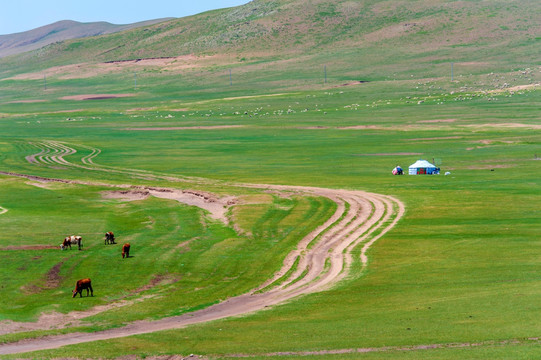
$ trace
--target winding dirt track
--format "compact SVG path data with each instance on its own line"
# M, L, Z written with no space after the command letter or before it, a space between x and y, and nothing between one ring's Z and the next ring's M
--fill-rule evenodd
M204 309L179 316L153 321L137 321L124 327L92 333L82 333L63 335L0 345L0 354L9 354L56 348L67 345L122 337L165 330L182 328L194 324L247 314L281 303L301 295L325 290L348 276L352 276L350 270L353 259L352 251L362 245L360 257L363 269L368 265L367 252L373 243L390 230L404 214L404 204L392 197L361 191L292 186L244 184L227 184L247 188L256 188L301 194L327 197L337 204L337 210L326 222L299 241L298 247L287 256L280 271L262 285L246 294L238 296ZM208 181L191 180L146 172L104 167L94 164L92 160L101 152L97 149L84 147L91 154L80 158L82 165L69 162L63 157L76 154L76 150L64 143L54 142L43 142L37 145L41 152L27 157L27 161L38 165L76 167L92 170L111 171L132 176L140 176L181 181L191 181L200 184ZM36 178L28 175L9 174L29 178ZM166 195L170 189L162 189ZM48 179L52 181L63 181L56 179Z

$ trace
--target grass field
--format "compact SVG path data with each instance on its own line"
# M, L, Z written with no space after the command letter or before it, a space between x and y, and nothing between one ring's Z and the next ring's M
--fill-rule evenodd
M259 314L157 334L137 336L137 340L115 340L39 353L40 358L77 355L83 357L192 353L216 356L235 353L260 354L278 352L414 346L426 344L486 343L470 350L481 358L488 353L512 354L520 349L526 358L536 352L535 342L520 340L539 336L537 298L541 290L538 275L539 162L533 159L539 151L538 117L539 91L523 91L510 97L508 92L467 98L465 93L444 94L433 100L414 82L382 82L335 89L313 90L278 96L179 103L187 110L172 112L166 109L178 105L165 101L154 110L125 111L139 106L141 93L136 98L97 100L68 106L88 108L68 114L39 114L40 102L23 106L38 115L16 115L22 105L10 104L12 114L2 119L2 170L57 178L164 185L165 180L133 179L130 175L30 164L24 157L39 152L34 143L44 140L64 141L78 149L77 158L90 154L90 148L102 149L93 162L113 168L141 169L156 173L240 182L304 185L338 188L358 188L397 196L407 204L407 217L370 252L371 261L367 274L322 293L308 296ZM69 312L120 301L133 301L129 306L94 315L74 329L89 331L134 320L179 314L243 292L263 282L279 266L279 260L295 243L286 234L300 230L308 215L314 225L330 211L321 199L281 199L268 195L246 194L259 202L236 209L235 222L246 231L243 236L218 223L202 221L200 210L157 198L131 202L102 199L100 186L53 184L44 189L17 178L2 176L1 206L9 211L2 215L2 245L59 244L64 235L76 231L88 238L84 252L50 250L4 250L3 274L14 274L4 278L3 295L12 299L2 308L3 319L18 321L36 320L41 311ZM442 171L451 171L451 176L393 177L389 172L397 163L406 166L418 158L441 159ZM128 262L120 261L117 247L102 247L102 232L113 229L127 241L138 244ZM74 281L92 272L97 296L77 302L69 296ZM466 349L416 350L398 356L454 358ZM238 125L231 128L137 131L126 128L171 127ZM241 191L214 184L208 190L224 194ZM49 285L42 283L60 263L58 278ZM48 108L64 108L64 101L49 100ZM2 336L7 339L36 335L25 333ZM189 250L170 245L189 241ZM499 345L518 338L519 344Z
M532 62L533 38L497 58L482 63L483 53L456 46L461 55L451 82L449 53L432 60L428 53L403 54L390 38L381 49L389 55L371 69L366 67L378 53L378 46L363 48L365 59L355 50L323 51L306 58L248 58L241 61L198 59L204 65L175 73L152 66L103 71L90 77L68 77L69 69L43 77L12 78L18 69L8 61L0 82L0 256L0 298L10 300L0 302L0 329L15 321L29 325L24 332L0 333L0 342L80 331L87 332L117 327L136 320L164 318L200 309L251 290L271 278L300 239L327 220L337 207L329 198L265 190L241 184L269 184L364 190L396 197L406 204L406 215L370 249L368 268L361 270L358 247L352 275L327 291L302 296L258 313L177 329L2 358L110 358L200 354L211 359L226 359L245 354L257 359L457 359L530 359L540 357L540 247L541 157L539 63ZM226 212L231 224L217 220L201 208L151 196L129 201L104 195L115 187L128 185L182 189L241 199ZM435 162L443 169L440 176L391 176L391 170L398 164L405 168L420 158ZM69 314L87 314L63 328L31 326L44 312L66 320ZM76 279L92 277L95 297L70 298ZM104 232L114 231L120 243L132 243L132 258L121 260L119 245L103 245ZM64 235L83 234L84 250L59 250ZM66 100L62 97L88 94L130 94L126 97L91 100ZM42 182L5 173L25 174L74 182ZM64 154L65 164L52 158L71 148L77 152ZM321 21L337 10L319 9ZM323 80L323 64L327 64L327 84ZM526 55L514 63L515 52Z

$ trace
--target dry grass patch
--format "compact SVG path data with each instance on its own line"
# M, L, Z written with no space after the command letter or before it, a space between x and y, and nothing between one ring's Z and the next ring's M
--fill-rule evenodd
M520 128L533 129L537 130L541 129L541 125L535 124L510 123L485 123L483 124L463 125L464 127L473 128L481 128L479 129L488 128L504 128L508 129L511 128L515 128L519 129Z
M111 99L118 98L131 97L136 95L134 94L126 93L124 94L89 94L79 95L65 96L60 99L63 100L74 100L78 101L87 100L96 100Z

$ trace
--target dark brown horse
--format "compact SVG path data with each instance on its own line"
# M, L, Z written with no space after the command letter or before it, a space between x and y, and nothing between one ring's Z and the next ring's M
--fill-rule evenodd
M82 292L85 288L87 291L87 298L90 290L91 296L93 296L93 290L91 284L91 279L89 278L85 278L87 279L82 279L77 281L76 286L74 291L73 289L73 294L72 298L76 297L77 293L79 293L81 298L82 296Z

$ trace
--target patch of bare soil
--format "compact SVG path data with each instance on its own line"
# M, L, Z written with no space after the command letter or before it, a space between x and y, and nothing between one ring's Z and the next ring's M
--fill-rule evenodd
M133 128L126 128L123 130L130 131L163 131L186 130L214 130L219 129L240 128L245 126L243 125L216 125L214 126L202 126L180 127L155 127Z
M384 129L380 126L372 125L357 125L355 126L337 127L337 129L342 130L355 130L372 129Z
M389 26L375 31L364 36L364 40L368 42L379 42L385 40L403 36L412 33L425 29L429 25L427 21L422 22L404 23Z
M226 215L230 206L236 204L236 199L232 196L224 197L220 198L213 194L201 191L187 190L159 189L160 188L149 188L149 194L155 197L178 201L184 204L201 208L209 212L210 217L223 222L227 224L230 221Z
M51 186L48 184L50 183L38 182L26 182L26 184L37 187L47 189L51 189ZM27 156L27 161L31 163L37 163L37 161L33 158L29 156L28 158Z
M67 113L71 113L80 112L84 110L82 109L75 109L71 110L63 110L52 112L44 112L40 114L56 114Z
M327 126L307 126L305 127L299 127L296 129L307 130L323 130L331 128Z
M167 188L148 187L142 189L118 190L102 192L102 197L108 199L119 199L125 201L130 201L143 200L151 196L177 201L184 204L201 208L209 212L210 217L228 224L228 219L226 215L229 208L237 203L236 197L230 196L221 198L211 193L193 190L179 190Z
M61 267L63 264L63 262L57 264L50 269L46 275L44 287L44 289L50 289L57 288L60 284L62 282L62 278L60 275L60 271Z
M489 91L489 93L495 93L514 92L526 90L532 90L536 88L541 86L541 84L537 83L536 84L532 84L520 85L501 89L497 89Z
M175 249L179 249L180 251L180 253L186 253L190 251L190 244L194 241L198 240L199 238L197 237L183 242L182 242L175 246Z
M146 295L134 300L122 300L106 305L97 306L90 310L84 311L76 311L65 314L54 312L46 313L41 315L37 322L15 322L8 320L0 321L0 335L21 332L47 329L52 330L65 328L71 326L81 326L85 324L83 319L109 310L132 305L139 302L155 297L154 295Z
M112 99L116 98L131 97L136 95L134 94L126 93L124 94L93 94L79 95L65 96L60 99L63 100L74 100L78 101L89 100L95 100Z
M205 64L211 63L224 62L224 59L220 59L218 55L209 56L205 56L183 55L185 56L128 60L122 61L114 61L102 63L83 63L52 67L40 72L27 73L18 75L9 79L18 80L37 80L42 79L44 75L48 77L55 77L62 80L75 79L82 79L126 71L135 71L143 69L161 69L173 72L179 72L188 69L193 69L198 68Z
M102 192L102 197L106 199L119 199L123 201L134 201L143 200L147 199L150 195L149 191L143 190L117 190L115 191L110 191Z
M34 283L28 284L22 287L21 290L26 294L37 294L45 290L58 288L63 279L60 275L60 270L64 262L60 262L51 268L46 274L44 279L41 279Z
M473 61L469 62L458 62L454 64L465 66L479 66L486 67L492 64L489 62L478 62Z
M180 278L175 278L170 275L165 276L167 275L156 274L150 281L149 283L137 289L131 293L130 292L130 296L132 296L151 289L161 284L166 283L172 283L176 282L180 280Z
M0 171L0 174L5 175L24 178L35 181L46 183L53 183L74 184L87 184L83 182L82 182L60 179L48 178L37 176L32 175L20 174L17 173Z
M505 140L495 140L483 139L485 140L480 140L475 142L480 143L485 145L489 145L497 143L510 144L516 143L515 141Z
M41 72L28 73L22 74L17 75L8 79L13 80L36 80L43 79L44 76L50 77L60 75L58 74L75 73L80 72L84 69L87 69L87 64L75 64L73 65L69 65L53 67Z
M284 93L277 93L275 94L257 95L247 96L229 97L221 99L224 100L228 100L247 99L259 98L272 97L287 95Z

